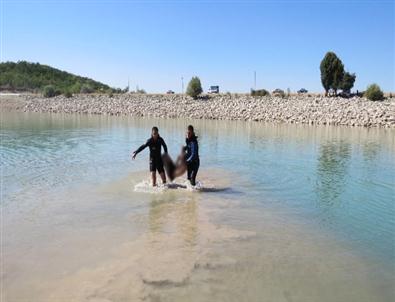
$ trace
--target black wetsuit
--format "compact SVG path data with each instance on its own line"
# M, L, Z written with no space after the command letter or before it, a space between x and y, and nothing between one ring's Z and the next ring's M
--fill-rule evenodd
M161 155L161 146L163 146L164 152L167 153L167 147L165 141L159 136L156 141L152 138L148 139L146 143L139 147L135 152L137 154L143 150L147 147L149 147L150 151L150 170L151 172L155 172L156 170L160 173L164 172L163 163Z
M194 136L190 139L186 138L186 153L187 173L188 181L189 179L192 186L196 185L196 177L200 164L200 163L197 138L198 137Z

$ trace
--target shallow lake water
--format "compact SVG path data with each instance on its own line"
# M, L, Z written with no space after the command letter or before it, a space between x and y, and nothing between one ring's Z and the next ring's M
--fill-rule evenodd
M395 301L395 130L375 129L266 124L251 122L160 119L75 115L57 115L26 113L2 113L1 126L2 300L11 301ZM198 177L203 190L184 189L185 179L177 179L173 188L152 190L148 185L148 150L143 151L133 162L129 154L149 138L151 126L157 125L169 148L170 155L175 158L184 142L185 127L190 123L194 125L199 139L201 166Z

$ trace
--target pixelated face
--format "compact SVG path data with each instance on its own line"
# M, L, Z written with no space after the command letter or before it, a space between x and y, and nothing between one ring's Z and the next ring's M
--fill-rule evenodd
M186 133L186 135L188 139L192 138L193 134L193 132L192 131L188 129Z
M152 137L155 139L157 139L159 135L158 131L154 130L152 130Z

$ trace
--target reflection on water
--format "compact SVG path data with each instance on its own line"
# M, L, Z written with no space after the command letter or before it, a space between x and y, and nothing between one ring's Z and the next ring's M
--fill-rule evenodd
M374 164L374 160L376 159L380 152L380 147L379 143L375 142L365 142L362 146L362 152L365 162Z
M261 301L265 299L271 301L394 301L395 257L395 134L393 130L265 124L250 122L200 121L73 115L19 114L4 115L1 132L2 203L4 232L3 242L5 271L3 276L6 300L147 301ZM185 126L194 123L200 141L201 165L199 177L206 189L199 192L188 192L184 189L170 189L157 194L134 192L135 184L149 180L147 152L134 161L130 161L130 151L147 139L152 125L157 125L166 141L171 155L176 154L184 140Z
M181 201L175 201L174 196L170 195L165 197L153 196L150 205L148 217L149 217L149 229L154 234L166 232L176 232L170 228L172 227L170 223L176 223L177 231L184 241L184 246L191 246L196 245L197 233L197 228L198 211L196 198L193 194L188 196Z
M338 142L328 142L324 143L319 146L319 152L317 172L317 184L316 191L319 199L318 204L331 205L335 203L341 202L340 196L347 184L347 170L351 154L351 145L343 141Z

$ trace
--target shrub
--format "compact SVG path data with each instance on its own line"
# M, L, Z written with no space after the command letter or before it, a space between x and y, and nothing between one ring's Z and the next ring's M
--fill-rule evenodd
M72 96L72 94L70 90L67 90L63 93L66 98L71 98Z
M195 99L203 92L200 80L198 77L192 77L192 78L189 83L187 89L186 94L190 96Z
M261 90L251 90L251 96L269 96L270 94L267 90L263 89L259 89Z
M146 91L143 89L137 89L136 92L138 94L146 94Z
M370 84L364 94L365 97L372 101L376 101L383 100L384 96L383 92L377 84Z
M76 94L77 94L81 92L81 84L79 83L75 83L75 84L71 86L70 91L71 93Z
M54 86L50 85L48 85L43 88L43 96L47 98L53 97L56 96L56 92Z
M83 84L80 90L81 93L86 93L88 94L94 92L93 88L89 85L88 84L84 84L84 86Z
M107 92L107 93L110 99L111 98L113 97L113 90L111 89L110 88Z

